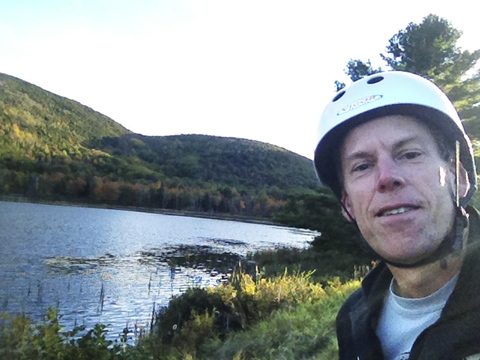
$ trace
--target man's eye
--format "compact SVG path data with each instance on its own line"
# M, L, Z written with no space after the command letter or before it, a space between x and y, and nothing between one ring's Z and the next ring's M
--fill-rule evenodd
M421 154L420 152L414 151L410 151L403 154L402 157L408 160L411 160L416 158L420 156Z
M359 172L367 170L370 166L369 164L365 163L361 164L360 164L353 167L352 171L355 172Z

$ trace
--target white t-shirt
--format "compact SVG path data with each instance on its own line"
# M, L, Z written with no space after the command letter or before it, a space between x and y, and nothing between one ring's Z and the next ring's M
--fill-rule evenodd
M441 312L453 290L457 280L457 275L440 289L434 293L424 298L405 298L395 295L393 291L393 280L390 286L389 292L386 297L376 332L377 336L379 337L386 360L408 360L413 344L422 331L439 319Z

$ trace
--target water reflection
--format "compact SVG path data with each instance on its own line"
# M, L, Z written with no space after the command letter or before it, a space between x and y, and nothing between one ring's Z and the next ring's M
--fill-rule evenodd
M161 248L153 248L149 250L141 251L131 256L116 256L108 253L102 256L95 258L73 257L64 256L50 257L43 260L49 275L58 277L62 277L74 275L84 275L88 273L114 271L122 266L131 269L136 266L144 266L151 271L152 267L158 270L154 272L162 271L169 267L172 279L177 274L181 273L187 270L197 271L204 275L206 274L211 276L224 275L228 275L243 257L237 253L221 251L217 248L206 246L179 245Z

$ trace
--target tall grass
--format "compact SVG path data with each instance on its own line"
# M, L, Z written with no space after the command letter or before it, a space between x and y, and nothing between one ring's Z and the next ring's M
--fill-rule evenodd
M313 247L309 247L304 249L298 249L284 248L258 251L247 256L255 262L263 276L268 277L272 277L282 275L287 268L289 274L294 274L300 272L312 272L312 280L325 284L333 278L339 278L343 281L348 281L349 279L361 277L364 273L360 274L355 270L361 268L367 269L372 265L362 257L352 254L330 249L330 250L319 251Z

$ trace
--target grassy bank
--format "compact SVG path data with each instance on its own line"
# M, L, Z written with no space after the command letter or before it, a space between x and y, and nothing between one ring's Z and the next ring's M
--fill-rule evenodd
M76 328L68 331L62 328L61 319L55 311L50 311L43 322L33 324L26 316L3 317L0 330L0 358L6 360L59 359L168 359L172 360L181 359L234 359L238 360L261 359L335 359L337 351L334 326L334 320L338 309L350 293L359 286L359 281L342 282L333 280L323 286L312 280L311 273L298 273L290 275L286 272L282 275L270 278L248 275L239 271L234 274L228 284L214 289L191 289L181 296L172 300L165 312L159 314L154 331L143 337L134 345L129 345L125 336L114 342L106 340L107 326L98 323L93 329Z

